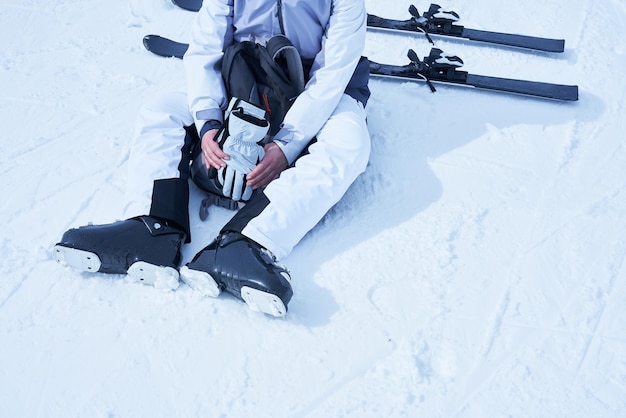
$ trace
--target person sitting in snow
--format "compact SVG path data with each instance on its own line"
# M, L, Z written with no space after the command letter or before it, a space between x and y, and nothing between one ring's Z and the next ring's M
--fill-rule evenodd
M342 196L367 165L371 146L364 107L369 96L367 62L363 57L367 17L363 0L251 0L205 0L192 29L190 46L184 58L187 86L187 93L166 93L146 104L140 111L128 164L129 178L125 198L125 220L103 225L90 225L68 230L52 251L58 261L84 271L108 273L126 273L133 279L149 284L176 288L180 280L212 297L224 290L246 302L249 307L276 316L284 316L292 295L291 278L286 268L278 264ZM246 106L226 109L230 101L220 69L225 50L234 43L251 40L262 45L280 33L291 41L304 61L312 62L303 92L295 99L277 133L257 146L243 143L248 137L255 141L267 131L262 124L252 123L245 117ZM190 129L195 131L201 149L192 166L218 170L220 197L247 201L222 229L216 238L179 271L182 245L191 241L188 205L190 166L188 147ZM230 176L246 183L234 186L223 178ZM229 138L229 133L236 132L239 139ZM250 168L250 152L256 159Z

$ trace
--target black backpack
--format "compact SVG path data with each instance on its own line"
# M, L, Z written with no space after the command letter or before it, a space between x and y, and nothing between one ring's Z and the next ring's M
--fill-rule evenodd
M269 40L265 46L249 41L237 42L227 48L224 52L221 71L229 98L236 97L249 102L265 110L267 118L270 122L269 135L275 135L278 131L285 115L298 95L304 90L305 76L301 57L293 44L284 35L277 35Z
M269 135L273 136L277 133L287 112L297 97L304 89L305 81L303 63L295 46L284 36L279 35L270 39L265 46L249 41L235 43L225 49L222 64L222 73L229 100L234 97L247 101L265 110L266 116L270 123ZM208 217L208 208L212 205L233 209L238 209L238 203L222 196L220 187L214 183L215 169L207 170L199 156L201 152L199 135L194 125L185 128L189 137L185 144L192 145L189 154L193 162L191 166L181 163L181 172L186 171L196 185L210 194L201 202L199 214L202 221Z

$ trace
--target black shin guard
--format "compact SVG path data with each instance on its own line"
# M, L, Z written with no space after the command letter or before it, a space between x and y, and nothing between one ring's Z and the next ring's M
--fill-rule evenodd
M241 233L243 230L252 219L256 217L269 205L270 201L261 189L257 189L253 193L251 197L244 207L240 209L222 229L220 233L231 232L236 232Z
M188 244L191 240L189 214L188 210L189 200L189 185L187 179L174 178L168 179L154 180L152 202L149 215L172 222L186 233L186 241Z

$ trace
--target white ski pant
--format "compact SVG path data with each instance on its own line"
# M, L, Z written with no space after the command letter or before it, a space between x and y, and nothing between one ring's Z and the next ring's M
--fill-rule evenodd
M366 124L366 114L362 105L351 97L344 94L332 115L316 136L317 140L309 148L309 153L299 158L293 167L288 169L266 187L264 192L269 202L260 213L251 219L241 232L272 252L279 259L287 256L308 231L313 228L332 206L336 204L356 178L365 170L370 154L370 139ZM158 95L146 104L139 113L128 165L129 171L124 214L125 218L149 214L154 180L180 177L179 165L181 161L185 135L184 127L192 125L194 121L188 108L186 94L179 91Z

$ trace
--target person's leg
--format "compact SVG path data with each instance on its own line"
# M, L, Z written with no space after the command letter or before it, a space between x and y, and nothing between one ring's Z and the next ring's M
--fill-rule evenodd
M250 307L277 316L284 315L292 293L287 270L277 265L274 256L284 258L304 236L344 194L360 173L364 171L369 157L370 143L363 106L345 94L333 114L317 136L317 141L309 147L309 153L299 158L294 167L285 171L263 190L257 190L248 203L225 225L216 241L197 254L191 262L181 270L181 278L192 287L211 290L204 293L215 297L221 288L247 302ZM248 269L248 263L260 267L254 270Z
M67 231L52 252L58 261L86 272L125 273L140 282L161 287L176 288L178 284L178 267L180 260L180 247L185 240L189 240L189 226L188 203L189 196L188 175L188 158L185 143L185 125L191 125L193 121L187 107L185 94L171 93L157 97L142 107L137 120L137 127L129 161L129 177L125 209L126 220L104 225L90 225Z
M268 201L267 206L257 215L246 221L244 213L239 219L236 215L230 223L235 230L241 228L240 232L269 250L279 259L286 257L297 243L302 239L341 198L353 182L366 168L370 151L370 139L366 124L365 111L359 102L344 94L336 110L318 134L316 142L309 146L309 153L297 160L294 168L284 171L279 178L268 185L264 191Z
M188 109L186 94L182 92L168 92L156 96L143 106L138 115L135 132L128 163L128 178L124 201L124 219L148 214L167 219L179 225L187 234L187 240L190 236L188 212L189 144L185 142L186 132L184 127L193 125L193 119Z

